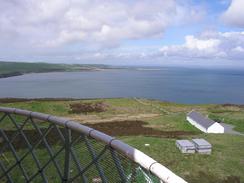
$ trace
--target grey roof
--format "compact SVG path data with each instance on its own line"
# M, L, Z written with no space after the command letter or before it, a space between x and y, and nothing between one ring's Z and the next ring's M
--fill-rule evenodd
M176 144L177 143L182 147L194 147L194 145L191 141L187 140L176 140Z
M195 111L192 111L186 115L196 122L205 128L207 128L214 124L216 122L212 120L206 117L205 117L199 113Z
M211 148L212 147L210 143L204 139L192 139L193 143L195 143L197 146L202 147L210 147Z

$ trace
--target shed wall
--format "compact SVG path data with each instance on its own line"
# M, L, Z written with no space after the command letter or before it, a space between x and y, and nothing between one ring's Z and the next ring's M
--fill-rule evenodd
M224 133L224 127L216 122L217 123L215 123L212 125L207 129L207 133Z
M187 115L187 120L194 126L200 130L206 133L207 133L207 129L203 127L195 121L189 117Z

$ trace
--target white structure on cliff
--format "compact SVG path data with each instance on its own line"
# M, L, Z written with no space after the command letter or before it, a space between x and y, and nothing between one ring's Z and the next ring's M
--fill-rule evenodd
M224 133L224 127L220 124L206 117L205 117L199 113L195 111L191 111L191 112L187 114L187 121L191 123L194 126L200 130L206 133Z

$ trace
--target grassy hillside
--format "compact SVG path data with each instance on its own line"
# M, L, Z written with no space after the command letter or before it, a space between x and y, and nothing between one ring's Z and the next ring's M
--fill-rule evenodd
M75 64L71 65L65 64L59 64L39 63L34 63L14 62L1 62L0 60L0 78L3 77L7 77L21 75L27 73L36 73L49 72L68 71L75 71L92 70L106 68L109 66L101 65L83 65Z
M205 134L190 125L185 119L186 113L193 109L197 110L204 114L214 118L223 119L227 123L235 125L237 131L244 132L244 107L236 105L187 105L156 101L142 99L138 100L132 99L96 99L88 100L47 101L35 100L15 102L8 103L5 99L3 104L0 102L0 106L5 106L31 110L71 118L83 124L89 125L100 130L113 135L119 128L120 132L118 138L135 147L141 150L161 163L191 183L237 183L244 182L244 136L224 134ZM202 155L196 154L190 155L186 155L179 152L175 145L175 140L180 139L190 139L193 138L204 138L211 143L213 147L213 151L211 155ZM76 103L93 102L98 101L106 103L108 107L106 111L98 113L94 112L86 114L77 114L71 113L70 104ZM1 124L1 128L9 128L8 124ZM136 124L142 121L144 122L143 126L136 126ZM122 133L125 127L124 136ZM145 146L145 144L150 144L150 146ZM107 128L103 128L104 124Z

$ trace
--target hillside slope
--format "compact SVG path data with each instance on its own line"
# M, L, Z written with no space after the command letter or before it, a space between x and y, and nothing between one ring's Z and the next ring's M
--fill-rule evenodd
M75 71L87 71L92 70L105 69L109 67L105 65L89 65L83 64L85 65L77 64L60 64L40 63L36 63L16 62L6 62L0 61L0 78L22 75L28 73L36 73L53 72L57 72L68 71L66 72Z

